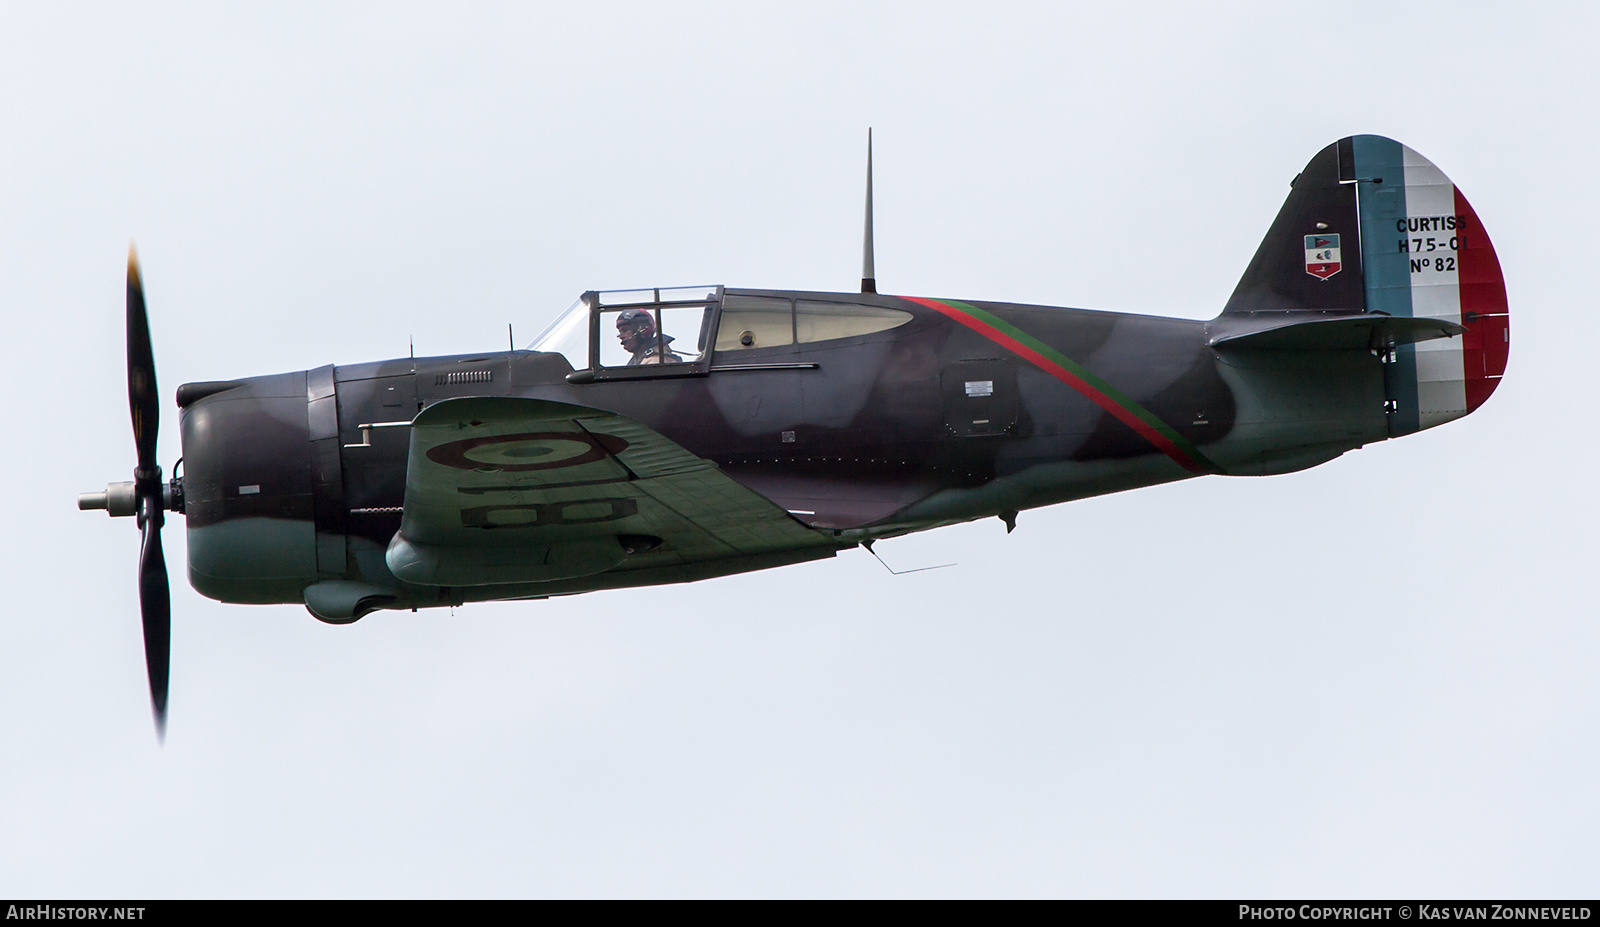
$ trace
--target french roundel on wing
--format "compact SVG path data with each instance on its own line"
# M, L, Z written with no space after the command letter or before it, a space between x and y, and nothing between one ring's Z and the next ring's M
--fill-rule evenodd
M580 466L601 460L626 448L627 441L608 435L594 435L584 432L538 432L471 438L442 444L428 450L425 455L433 462L458 469L498 472L518 472L548 470Z

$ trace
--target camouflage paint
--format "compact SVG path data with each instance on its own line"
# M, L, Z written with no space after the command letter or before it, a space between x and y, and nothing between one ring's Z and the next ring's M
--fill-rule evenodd
M936 310L1011 351L1072 388L1134 430L1178 464L1196 475L1223 472L1181 435L1152 413L1085 368L1043 342L992 314L969 304L951 300L944 301L911 297L901 298Z
M1417 389L1417 350L1396 349L1408 362L1385 364L1364 344L1308 342L1292 350L1238 349L1238 337L1308 321L1413 314L1417 281L1396 245L1411 188L1439 187L1427 164L1389 140L1355 136L1319 151L1300 176L1222 314L1208 323L1077 309L868 294L719 289L719 299L803 300L909 312L905 325L865 335L715 353L703 365L671 365L598 379L558 354L521 351L392 360L182 388L191 581L202 594L232 602L303 601L323 620L350 621L371 608L422 607L694 580L815 559L871 539L1199 475L1280 473L1315 465L1364 444L1439 422L1410 412L1385 424L1384 396L1405 408ZM448 564L455 586L401 582L385 560L407 508L406 470L412 419L442 399L507 396L546 400L615 413L647 427L788 512L808 533L794 548L699 560L671 559L671 546L628 552L613 569L541 582L517 582L514 568L477 578L469 556ZM1456 277L1428 293L1460 292L1455 313L1469 333L1427 349L1458 364L1462 415L1481 404L1505 368L1505 296L1497 261L1470 208L1451 186L1455 215L1466 217ZM1007 416L989 429L952 429L950 415L964 371L981 371ZM1340 268L1309 267L1305 238L1318 232L1341 236ZM1388 170L1380 185L1367 169Z

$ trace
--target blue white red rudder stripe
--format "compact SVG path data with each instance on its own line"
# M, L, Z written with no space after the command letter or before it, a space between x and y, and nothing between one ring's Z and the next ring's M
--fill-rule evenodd
M1366 310L1395 316L1442 319L1466 326L1466 335L1398 347L1388 371L1388 393L1396 400L1390 433L1400 436L1464 416L1484 404L1505 372L1509 350L1508 303L1501 268L1488 236L1467 200L1444 173L1414 150L1390 139L1364 134L1349 139L1359 206Z

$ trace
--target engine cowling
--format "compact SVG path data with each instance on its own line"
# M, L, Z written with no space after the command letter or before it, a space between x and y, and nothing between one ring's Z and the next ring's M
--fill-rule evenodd
M189 577L192 587L207 597L230 603L299 603L304 588L318 581L317 495L309 414L308 371L239 380L209 394L180 396ZM331 374L327 386L332 401Z

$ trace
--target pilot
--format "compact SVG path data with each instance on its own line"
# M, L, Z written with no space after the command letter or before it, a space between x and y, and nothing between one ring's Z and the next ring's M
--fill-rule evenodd
M627 366L683 363L683 358L668 348L674 336L663 334L659 336L654 316L646 309L627 309L618 314L616 325L619 340L623 348L633 354Z

